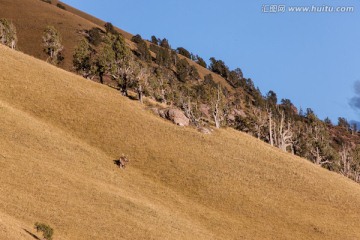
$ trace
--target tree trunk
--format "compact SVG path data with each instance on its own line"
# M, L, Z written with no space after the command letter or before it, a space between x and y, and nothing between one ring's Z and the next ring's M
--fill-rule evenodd
M141 104L143 104L143 94L142 87L140 84L137 90L138 94L138 97Z
M274 146L273 136L272 127L272 114L271 109L269 112L268 110L269 118L269 137L270 145L273 146Z

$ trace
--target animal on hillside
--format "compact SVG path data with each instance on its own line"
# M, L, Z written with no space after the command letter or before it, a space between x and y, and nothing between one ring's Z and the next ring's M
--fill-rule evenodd
M129 161L129 159L123 154L122 154L119 159L115 160L114 161L115 164L120 168L125 169L126 165Z

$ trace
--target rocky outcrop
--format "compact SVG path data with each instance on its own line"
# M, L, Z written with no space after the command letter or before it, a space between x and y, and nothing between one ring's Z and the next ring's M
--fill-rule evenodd
M167 119L179 126L189 126L190 122L189 118L187 118L183 112L183 111L180 110L175 108L171 108L169 109L165 109L159 110L159 115L163 118Z

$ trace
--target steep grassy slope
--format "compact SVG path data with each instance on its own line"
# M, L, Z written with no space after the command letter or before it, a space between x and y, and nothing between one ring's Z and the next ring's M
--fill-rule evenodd
M0 220L0 239L32 239L33 225L37 220L54 226L56 239L360 239L360 228L358 221L360 214L360 186L347 179L315 166L305 160L286 154L242 133L229 129L216 131L211 135L203 135L190 128L180 128L150 114L142 106L123 97L115 90L86 80L25 55L0 46ZM122 153L128 155L131 161L125 172L117 168L112 162Z
M0 17L9 19L16 25L19 42L18 45L19 50L40 59L46 59L47 57L43 51L42 42L42 33L47 25L53 25L61 32L63 40L65 60L62 67L69 70L72 68L72 57L75 46L81 38L81 35L77 32L80 30L89 29L97 26L97 25L70 12L62 10L54 5L47 4L39 0L0 0Z
M84 30L88 30L94 27L103 28L105 22L65 4L61 3L66 6L66 11L55 6L60 1L52 0L53 4L48 4L38 0L0 0L0 18L6 18L11 20L16 26L19 40L18 45L19 50L42 60L46 60L48 56L43 52L42 41L42 33L47 25L53 25L59 30L62 35L65 49L63 53L65 57L64 62L59 66L69 71L73 71L72 62L72 57L76 46L79 40L84 37L79 32ZM124 35L131 48L135 46L130 40L132 35L121 29L116 29ZM211 72L192 62L190 63L195 65L202 77ZM216 74L213 74L215 82L219 82L231 89L225 80Z

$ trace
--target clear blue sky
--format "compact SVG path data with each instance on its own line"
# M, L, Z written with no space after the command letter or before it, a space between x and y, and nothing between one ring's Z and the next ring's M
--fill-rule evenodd
M345 117L349 120L355 120L360 121L360 112L353 109L349 104L350 99L354 97L354 83L360 79L360 1L342 0L315 1L301 0L271 0L266 1L212 0L107 0L98 1L92 0L64 0L64 2L113 24L133 34L140 34L147 39L154 35L161 38L166 37L173 48L183 47L207 60L211 57L223 60L232 69L239 67L243 70L245 77L250 77L265 95L270 89L276 92L279 100L283 98L289 98L298 107L306 108L311 107L321 119L328 116L335 122L339 116ZM296 13L288 11L288 7L293 6L354 6L354 13ZM280 4L286 4L286 13L262 13L262 5ZM265 7L268 12L270 6Z

